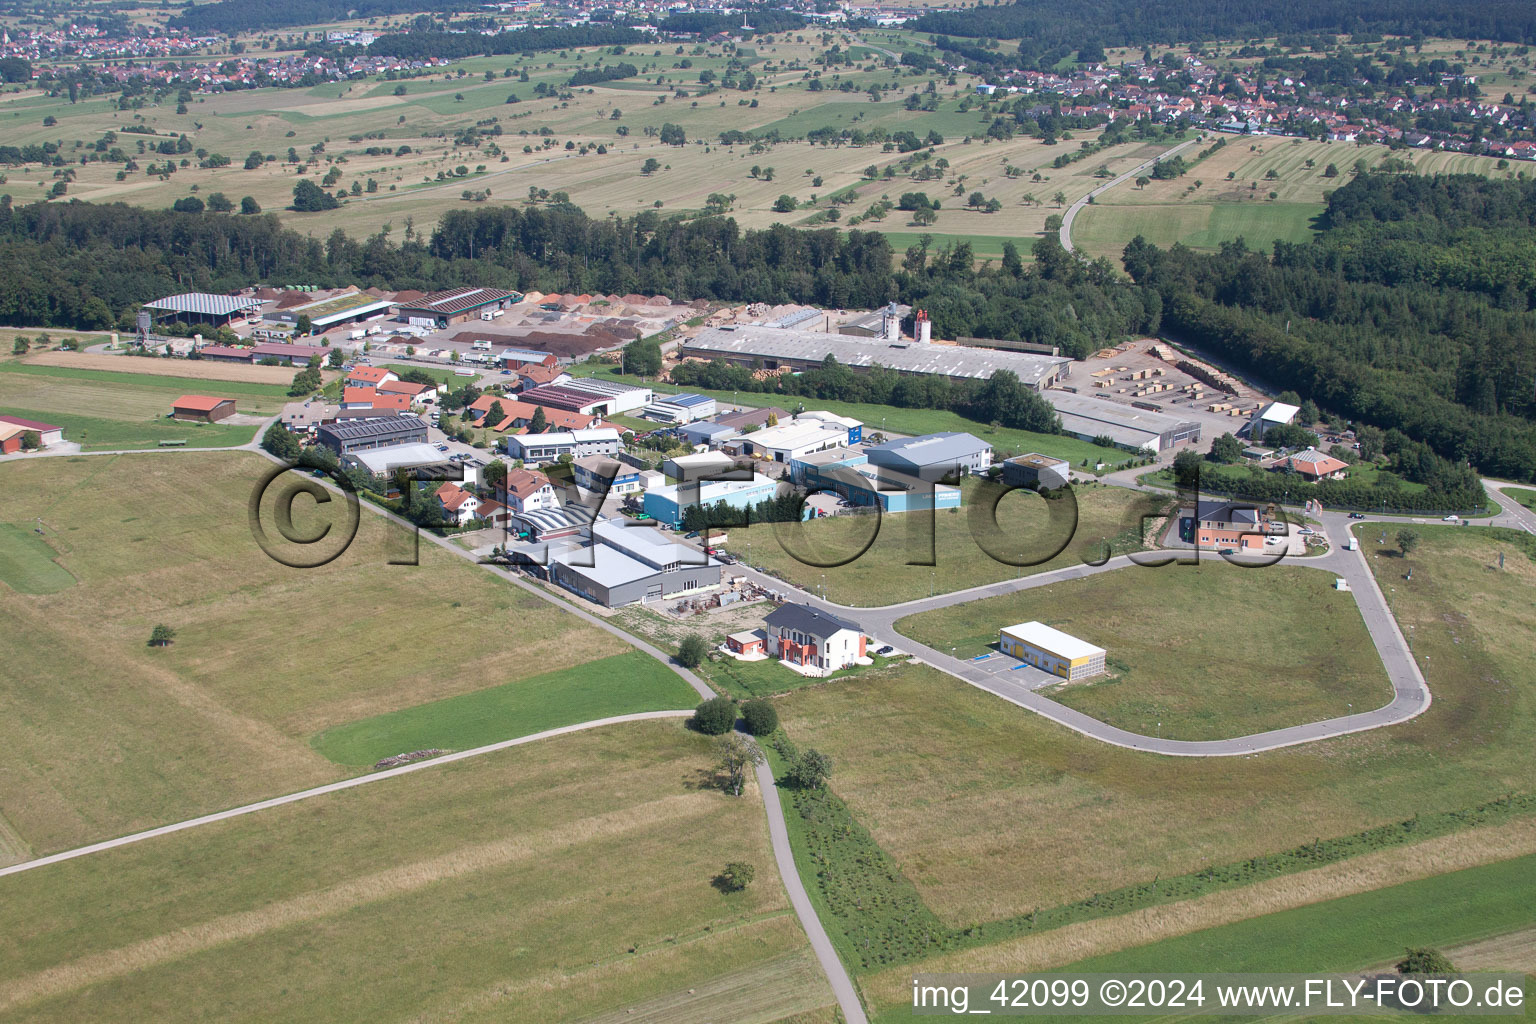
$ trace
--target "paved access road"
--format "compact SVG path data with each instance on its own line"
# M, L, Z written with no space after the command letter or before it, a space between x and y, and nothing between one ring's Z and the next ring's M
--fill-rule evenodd
M1245 755L1397 724L1421 714L1431 703L1431 693L1366 561L1366 552L1343 550L1351 520L1341 513L1325 513L1322 520L1332 547L1327 555L1283 560L1284 564L1328 572L1347 581L1393 688L1393 700L1374 710L1257 734L1213 741L1183 741L1143 735L1112 726L1036 693L1025 679L989 671L985 667L918 643L896 631L896 621L913 614L1114 571L1133 572L1179 571L1179 566L1152 568L1135 564L1155 557L1151 554L1116 557L1098 566L1082 564L904 603L871 608L835 604L751 569L743 569L766 588L794 592L799 600L855 620L872 637L900 648L935 668L1084 735L1113 745L1165 755L1215 757ZM1232 565L1218 555L1201 553L1201 562L1227 564L1232 571L1264 571Z
M1130 170L1095 188L1071 205L1063 216L1059 236L1062 247L1069 252L1075 251L1071 238L1071 228L1076 216L1093 199L1114 187L1137 176L1161 160L1170 158L1202 140L1198 137L1176 145L1158 156L1139 164Z

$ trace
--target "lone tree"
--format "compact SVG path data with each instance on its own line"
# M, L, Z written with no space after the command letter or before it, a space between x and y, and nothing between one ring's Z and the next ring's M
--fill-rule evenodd
M537 434L545 432L548 424L546 415L542 406L537 406L530 422L529 433Z
M808 748L795 757L789 766L785 777L794 787L802 789L820 789L831 774L833 765L831 759L813 748Z
M30 450L37 450L42 448L42 440L40 432L36 430L26 430L20 436L20 444L23 449Z
M1450 974L1457 973L1457 969L1447 957L1437 949L1426 947L1406 949L1404 959L1395 965L1397 972L1402 975L1423 974Z
M1419 534L1414 530L1405 528L1399 531L1396 536L1396 542L1402 556L1406 557L1417 548L1420 540Z
M158 647L168 647L175 637L175 630L164 624L157 624L153 629L147 646Z
M707 653L707 645L703 638L697 635L689 635L683 639L679 645L677 660L684 666L691 669L700 666Z
M767 736L776 730L779 723L777 713L771 702L762 698L745 701L741 708L741 712L746 731L753 736Z
M717 877L716 884L725 892L737 892L745 889L753 881L755 870L753 864L742 862L729 862Z
M661 169L661 163L655 158L648 158L643 164L641 168L642 175L648 176Z
M297 462L302 452L302 446L289 430L279 423L274 422L267 428L260 445L271 455L288 462Z
M289 397L301 397L309 395L321 388L323 382L319 369L311 367L307 367L296 373L288 392Z
M504 421L507 417L504 409L499 400L492 402L483 419L482 425L487 428L493 428Z
M722 779L723 787L734 796L740 796L749 770L764 762L765 756L760 748L754 743L742 736L734 733L720 736L716 743L717 756L716 771Z
M718 696L699 704L689 722L696 730L707 735L724 735L734 727L736 716L736 707L730 697Z
M1135 180L1135 184L1138 189L1144 189L1150 182L1150 177L1144 176L1138 176Z

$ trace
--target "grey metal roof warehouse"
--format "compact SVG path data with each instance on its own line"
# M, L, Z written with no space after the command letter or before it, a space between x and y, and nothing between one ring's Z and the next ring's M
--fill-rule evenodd
M813 331L754 326L708 328L683 345L683 354L707 358L721 358L747 365L759 358L771 369L783 366L798 370L819 366L827 355L833 355L839 363L854 368L868 368L878 365L903 373L945 376L954 379L986 379L999 369L1014 371L1022 383L1039 390L1068 375L1071 359L1038 354L839 335Z
M1183 440L1199 440L1201 423L1160 412L1141 409L1107 399L1092 397L1061 390L1049 390L1042 395L1056 408L1066 433L1085 438L1107 435L1120 445L1135 449L1147 445L1161 451Z
M183 293L150 301L143 304L145 308L178 313L191 313L209 316L229 316L246 309L261 306L262 302L254 298L210 293Z

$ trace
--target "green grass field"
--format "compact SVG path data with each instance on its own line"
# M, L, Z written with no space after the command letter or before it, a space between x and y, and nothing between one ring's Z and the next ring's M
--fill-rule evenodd
M168 420L172 400L184 394L193 393L235 398L239 412L271 416L288 400L284 386L42 365L0 361L0 412L63 426L65 441L79 442L86 451L157 447L161 440L185 440L187 447L229 447L250 443L256 428L245 424L203 424Z
M1498 170L1496 158L1443 152L1391 151L1387 147L1273 137L1248 137L1214 134L1185 154L1187 160L1219 138L1227 144L1174 180L1152 181L1143 189L1128 181L1098 198L1073 221L1073 243L1092 257L1104 256L1117 264L1125 245L1138 234L1163 248L1178 242L1197 250L1214 251L1223 243L1242 237L1250 249L1269 252L1275 241L1304 242L1311 238L1316 216L1323 211L1326 194L1347 182L1357 162L1370 168L1389 156L1410 161L1416 174L1465 173L1512 177L1514 170ZM1328 166L1335 166L1336 176L1327 175Z
M318 569L293 569L272 560L255 543L248 520L247 500L271 464L251 453L174 453L23 460L0 464L0 523L41 526L60 566L78 581L58 593L18 594L0 586L0 605L15 637L0 668L0 699L27 728L13 734L0 754L0 812L39 854L330 781L349 774L309 746L309 737L334 726L581 665L626 650L623 644L427 542L421 545L419 566L388 565L403 540L364 510L357 538L342 556ZM321 511L302 495L295 503L295 525L303 532L319 524ZM164 649L145 645L157 622L177 630L176 642Z
M377 1021L407 1008L425 1018L466 1020L755 1020L831 1024L831 995L782 892L757 795L733 798L704 783L712 757L710 741L672 721L609 728L519 747L0 879L0 1014L32 1022L98 1019L270 1021L277 1020ZM754 863L757 879L744 893L722 894L710 882L729 860Z
M1536 511L1536 490L1521 488L1505 488L1502 493L1525 507Z
M57 553L42 536L35 532L36 527L11 523L0 523L0 581L20 594L53 594L75 585L74 577L55 560Z
M1114 554L1141 548L1142 516L1159 512L1166 499L1121 488L1090 484L1074 487L1075 508L1066 500L1048 502L1031 492L1011 492L996 507L995 523L977 480L962 484L964 508L874 516L839 516L801 524L767 524L753 529L731 531L728 550L798 586L826 593L828 600L851 605L886 605L967 588L1103 557L1106 543ZM1021 567L1000 560L991 553L1038 563Z
M634 651L588 662L574 667L333 727L312 740L317 751L341 765L365 766L397 753L430 748L461 750L579 722L637 712L692 707L698 696L676 673L644 653Z
M1351 595L1333 590L1333 574L1289 565L1249 571L1219 563L1154 569L1133 568L907 617L896 624L900 632L934 648L956 647L960 658L996 651L998 627L1036 619L1107 649L1111 673L1095 681L1059 686L1046 693L1054 699L1101 720L1132 731L1178 739L1199 740L1239 736L1371 709L1389 702L1393 692ZM1256 612L1251 622L1242 610Z
M799 744L825 751L837 764L832 786L946 925L961 928L1113 890L1411 818L1536 790L1536 769L1528 755L1528 735L1536 720L1536 677L1526 653L1536 639L1536 612L1528 597L1536 576L1530 543L1511 531L1425 527L1409 585L1400 559L1372 559L1426 673L1435 701L1427 713L1399 726L1244 758L1163 758L1115 748L1077 735L939 672L921 667L789 693L776 701L785 730ZM1493 570L1500 549L1507 555L1503 572ZM1275 611L1255 612L1254 629ZM1011 866L1029 864L1027 881Z
M1526 856L1453 872L1206 929L1053 968L1053 973L1146 974L1225 973L1346 973L1381 967L1401 957L1405 949L1426 946L1451 951L1451 961L1464 970L1473 968L1457 961L1457 946L1506 935L1513 939L1506 954L1478 963L1475 969L1528 973L1527 932L1536 922L1536 857ZM872 1019L878 1024L921 1019L910 1011L910 994L904 1003L891 998L877 1003ZM1045 1020L1119 1020L1113 1017L1041 1015ZM1452 1014L1437 1014L1450 1020L1473 1019ZM1206 990L1207 1006L1216 993Z

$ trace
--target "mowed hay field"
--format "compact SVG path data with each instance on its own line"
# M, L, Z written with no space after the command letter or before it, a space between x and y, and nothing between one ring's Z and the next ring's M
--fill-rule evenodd
M1073 225L1073 243L1092 256L1106 256L1117 263L1125 245L1138 234L1163 248L1178 242L1199 250L1217 250L1222 242L1243 238L1249 248L1267 252L1275 241L1304 242L1312 237L1316 217L1323 212L1326 194L1348 182L1357 163L1372 168L1388 157L1411 162L1415 174L1478 174L1512 178L1516 169L1498 170L1496 158L1454 153L1407 150L1394 152L1383 146L1279 138L1212 134L1185 155L1187 160L1221 138L1227 144L1178 178L1151 182L1142 189L1130 181L1096 198L1094 204L1080 212ZM1325 176L1330 163L1339 171L1336 177Z
M332 726L581 664L626 650L625 645L427 542L416 567L386 564L399 547L378 516L362 511L357 539L344 555L322 568L300 570L278 564L257 547L248 524L247 499L272 464L254 454L177 452L148 455L51 458L0 464L0 542L10 555L12 535L46 540L60 569L78 582L55 592L22 592L0 580L0 601L13 639L0 666L0 692L16 727L0 753L0 812L38 855L333 780L349 773L311 748L308 738ZM323 521L309 498L295 500L295 526L306 533ZM149 648L146 641L157 622L178 631L170 648Z
M931 647L955 646L962 659L996 651L999 627L1035 619L1107 649L1110 674L1046 691L1051 698L1113 725L1144 734L1187 740L1228 738L1369 710L1390 702L1393 691L1351 594L1333 590L1333 573L1290 564L1251 571L1216 559L1193 565L1126 569L911 616L897 623L899 631Z
M603 728L433 768L0 879L0 1014L16 1022L100 1020L224 1021L323 1020L556 1021L613 1013L618 1019L767 1022L785 1019L830 1024L832 999L776 873L761 803L753 789L736 799L705 783L713 757L710 741L671 721ZM723 895L711 881L730 860L755 864L756 881L744 892Z
M1458 810L1536 787L1536 764L1528 755L1536 714L1536 674L1528 655L1536 641L1536 615L1529 598L1536 565L1513 533L1425 528L1410 595L1399 580L1393 606L1411 632L1435 700L1428 712L1400 726L1248 757L1203 759L1161 757L1114 748L1071 732L926 666L797 691L775 700L785 728L798 744L826 752L838 766L831 785L911 879L934 912L948 925L961 927L1231 862L1438 811ZM1506 551L1504 573L1486 568ZM1381 559L1383 572L1402 571L1395 560Z
M99 369L22 360L0 360L0 411L64 427L64 440L81 444L85 450L153 448L162 440L185 440L188 447L228 447L249 443L257 431L252 422L202 424L168 419L173 401L184 394L202 394L235 399L237 414L274 415L288 400L286 386L279 384L173 376L135 372L138 362L155 363L158 371L166 361L120 357L114 361L119 369ZM190 364L177 360L178 367Z
M1047 501L1032 491L1015 490L996 503L978 498L983 489L975 479L962 484L964 506L957 510L922 511L887 515L837 516L805 523L770 524L730 533L728 544L733 553L746 557L750 540L750 562L800 587L819 591L824 583L827 599L850 606L881 606L959 590L1103 558L1107 544L1113 554L1142 548L1143 516L1159 514L1168 501L1161 496L1093 484L1073 487L1072 499ZM1038 564L1020 567L998 559L993 553L1015 561L1028 560Z

